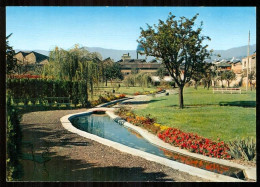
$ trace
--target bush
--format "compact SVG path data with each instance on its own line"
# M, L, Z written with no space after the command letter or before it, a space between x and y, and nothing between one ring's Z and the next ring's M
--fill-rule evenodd
M10 97L8 97L7 102L7 126L6 139L7 143L6 162L6 176L8 181L13 181L19 179L22 175L22 167L19 161L19 158L21 154L21 143L22 135L20 127L20 117L16 109L11 106L11 101Z
M252 138L246 138L248 139L237 140L228 142L230 150L229 153L233 158L238 159L242 158L243 159L247 161L256 161L256 140Z

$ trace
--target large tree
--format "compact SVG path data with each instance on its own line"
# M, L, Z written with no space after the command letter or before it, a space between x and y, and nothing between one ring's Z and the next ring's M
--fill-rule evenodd
M147 24L148 28L145 30L141 27L141 34L138 41L142 46L144 50L144 53L148 56L153 56L162 59L162 61L165 65L169 73L179 87L179 107L182 108L184 107L183 95L183 91L184 85L190 81L193 74L197 65L204 62L205 59L209 57L210 54L207 49L208 46L203 44L205 40L210 40L209 36L204 36L201 34L202 28L202 23L195 29L195 21L198 15L197 13L193 18L189 19L185 17L182 17L178 20L175 19L175 16L170 13L166 21L159 20L158 25L151 26Z

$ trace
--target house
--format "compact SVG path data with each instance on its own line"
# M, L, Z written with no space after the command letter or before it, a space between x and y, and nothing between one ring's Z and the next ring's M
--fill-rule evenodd
M231 64L230 64L225 61L221 61L220 63L215 64L217 68L218 71L226 71L229 70L227 71L231 70Z
M13 57L17 59L18 71L20 73L22 73L30 71L35 71L36 68L40 67L40 68L49 63L49 57L42 54L38 53L34 51L28 52L22 51L18 51Z
M130 55L129 57L129 53L127 54L123 54L122 59L117 62L118 63L119 63L121 67L121 71L123 75L127 75L131 74L132 70L137 70L138 72L155 73L159 68L163 66L160 62L159 64L156 59L154 59L149 62L148 62L144 59L132 59Z
M18 64L26 65L30 65L34 64L39 65L43 65L48 63L48 56L46 56L42 54L38 53L34 51L28 52L19 51L19 52L14 55L14 56L17 60Z
M248 65L249 72L257 70L256 69L256 53L253 54L253 55L246 57L242 59L242 71L246 70L247 68L247 63ZM248 62L249 59L249 64Z
M241 60L236 60L232 62L231 66L231 70L236 74L241 74L242 72L242 64Z

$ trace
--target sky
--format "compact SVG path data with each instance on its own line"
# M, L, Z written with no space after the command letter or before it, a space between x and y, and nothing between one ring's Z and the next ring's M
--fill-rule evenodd
M195 23L198 25L203 21L203 29L202 34L210 37L211 41L207 42L209 49L220 50L224 50L235 47L243 46L248 44L248 33L250 29L250 44L256 44L256 7L6 7L6 34L14 33L9 40L10 45L15 49L28 50L51 50L56 46L66 49L72 48L76 44L88 47L99 47L111 49L130 50L135 50L137 46L137 40L140 35L140 27L147 28L146 24L152 25L157 24L159 19L166 21L170 11L178 19L183 16L191 19L196 13L200 13Z

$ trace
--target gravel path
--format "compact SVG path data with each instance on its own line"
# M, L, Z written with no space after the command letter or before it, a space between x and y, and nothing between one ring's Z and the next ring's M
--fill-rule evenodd
M156 94L154 96L150 95L142 95L134 96L133 99L124 101L123 100L122 104L126 105L132 109L145 109L147 107L151 100L156 99L154 98L165 96L165 93L168 93L171 95L173 94L177 94L178 93L174 90L166 90L166 92L164 93ZM113 106L115 107L119 107L118 104L117 106Z
M44 164L27 160L23 160L24 174L23 181L175 181L179 182L200 181L204 181L206 180L173 169L129 154L124 153L96 142L82 137L76 134L70 133L63 128L60 122L60 118L65 115L85 111L85 109L79 109L77 110L63 110L49 111L33 112L24 114L21 124L23 133L23 141L27 141L32 143L34 147L34 154L36 157L40 155L44 152L49 152L47 157L51 159ZM24 146L23 152L30 154L30 148Z

